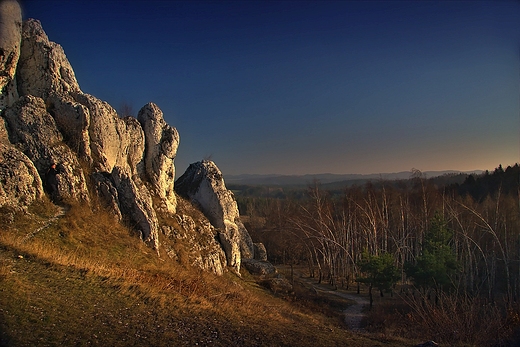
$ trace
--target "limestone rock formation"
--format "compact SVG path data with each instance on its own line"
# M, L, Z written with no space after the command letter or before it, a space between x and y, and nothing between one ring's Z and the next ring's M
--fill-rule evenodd
M20 53L22 17L20 7L16 0L5 0L0 2L0 111L7 106L16 100L18 96L16 82L14 77Z
M199 206L201 210L215 228L220 229L219 238L227 257L228 266L235 268L239 273L241 258L253 258L253 243L246 229L240 219L238 208L237 204L231 191L227 190L221 173L217 166L211 161L205 160L204 161L191 164L184 174L175 182L176 190L180 195L185 197Z
M131 176L131 174L120 167L115 167L112 173L111 181L116 189L120 209L123 215L129 216L141 232L141 238L155 249L158 250L159 242L158 236L159 230L159 225L153 205L152 197L146 187L137 179Z
M42 182L34 165L28 157L14 147L0 143L0 207L5 206L17 209L22 209L37 200L41 199L44 195L43 191Z
M23 25L21 50L16 77L21 99L5 112L10 141L15 144L34 161L42 178L51 161L63 162L65 170L69 170L74 174L60 175L59 179L70 178L59 185L61 196L88 201L88 195L83 171L79 165L80 160L90 166L91 177L105 203L110 206L116 217L121 219L126 218L138 227L144 240L151 244L154 248L158 248L158 220L152 205L152 194L140 178L144 171L145 138L143 128L135 118L119 118L116 111L107 103L87 94L82 93L72 68L60 45L49 41L38 20L27 20ZM18 117L23 110L34 117ZM35 124L31 129L25 129L27 124Z
M267 253L265 246L263 243L254 243L254 259L257 260L262 261L266 261L268 260Z
M63 138L57 127L53 118L46 110L42 99L30 95L22 97L10 107L6 108L4 115L9 135L10 142L26 155L32 162L37 169L41 178L45 177L47 170L52 162L58 163L63 170L63 174L58 175L58 185L59 195L63 198L72 198L83 201L89 201L85 177L75 154L63 142Z
M174 187L175 173L174 159L175 159L179 142L179 135L176 129L170 126L164 121L162 112L155 104L149 103L142 108L138 114L138 119L141 125L144 130L146 142L145 163L145 171L148 178L154 186L161 198L163 198L167 205L167 210L173 213L175 212L176 202Z
M69 93L80 92L79 86L72 68L61 46L49 40L38 20L30 19L23 23L21 35L22 36L21 51L17 69L17 73L21 73L17 77L18 89L21 95L32 95L41 97L46 100L51 94L59 94L63 95Z
M237 205L231 192L226 189L220 172L213 162L203 162L190 168L180 181L181 191L202 208L203 214L186 201L177 197L174 187L175 168L174 163L179 143L179 133L165 122L162 111L152 102L143 107L136 118L130 117L120 118L114 108L106 102L82 92L70 63L60 45L49 40L39 21L30 18L22 23L20 6L16 0L0 0L0 206L23 209L38 200L45 199L44 180L51 163L57 163L62 171L57 177L59 196L66 201L104 208L111 212L116 220L130 224L140 233L142 239L158 252L163 249L170 258L219 274L224 273L227 264L239 272L241 258L252 258L254 246L247 231L240 220ZM176 210L179 200L184 204L181 210Z
M226 266L226 256L221 246L215 239L217 232L205 216L201 212L196 210L189 202L179 198L177 212L175 216L176 223L170 223L162 226L164 238L162 243L167 251L169 256L177 260L183 264L188 264L221 275L225 272Z

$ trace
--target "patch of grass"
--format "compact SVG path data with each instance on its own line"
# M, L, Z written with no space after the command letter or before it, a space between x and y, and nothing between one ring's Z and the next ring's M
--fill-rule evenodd
M339 303L317 302L310 304L294 299L277 297L256 284L251 277L245 275L241 278L229 272L220 277L188 267L181 266L167 258L161 258L109 215L99 211L94 213L81 206L72 206L66 214L30 237L26 237L57 212L53 205L35 207L32 213L18 215L13 223L0 231L0 346L69 346L74 345L133 346L180 346L185 345L240 346L371 346L381 344L372 338L350 333L339 323L336 315L323 314L327 305L343 305Z

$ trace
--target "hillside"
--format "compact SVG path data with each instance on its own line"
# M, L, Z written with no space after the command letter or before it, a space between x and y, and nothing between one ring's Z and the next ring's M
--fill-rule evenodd
M93 214L76 205L39 231L59 210L50 203L32 205L28 215L20 215L4 208L0 216L3 225L0 236L0 346L70 346L74 345L125 346L139 345L162 346L200 345L205 346L384 346L402 346L403 340L375 339L368 335L353 334L347 330L336 310L331 309L323 299L319 303L304 293L280 296L274 295L256 283L253 277L246 273L240 278L228 272L224 277L174 264L159 257L131 234L130 230L113 223L113 218L101 211Z
M225 178L228 185L245 185L284 186L306 186L310 184L314 181L318 181L322 184L332 184L345 186L355 184L362 184L368 181L389 180L406 180L413 176L411 171L401 171L403 172L389 173L365 174L332 174L328 173L320 174L290 175L283 175L273 174L269 175L253 174L231 175L226 175ZM483 170L476 170L468 172L464 172L453 170L447 170L443 171L426 171L422 174L429 178L448 175L469 174L480 174Z

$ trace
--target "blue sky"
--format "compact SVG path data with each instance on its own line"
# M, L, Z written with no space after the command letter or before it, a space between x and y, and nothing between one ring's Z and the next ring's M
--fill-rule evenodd
M22 0L24 18L39 18L50 40L62 45L83 91L108 102L118 110L124 103L131 106L135 114L147 102L154 102L161 108L168 123L178 129L181 139L176 161L177 174L181 175L190 163L206 158L214 160L224 174L384 173L411 170L456 170L493 169L500 164L506 166L520 161L520 3L516 1L487 2L483 1L446 2L286 1L138 1Z

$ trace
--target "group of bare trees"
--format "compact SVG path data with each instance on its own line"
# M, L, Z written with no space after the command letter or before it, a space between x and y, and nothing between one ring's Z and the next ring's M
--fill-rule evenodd
M406 181L380 181L346 188L340 193L333 194L320 186L319 182L315 182L308 188L306 199L256 199L248 200L249 228L254 238L265 243L272 261L278 262L307 264L312 274L333 284L347 284L353 282L361 276L360 268L363 258L391 254L402 283L413 283L414 279L406 271L425 258L425 236L441 223L446 232L443 245L432 243L431 247L446 247L445 252L452 252L455 265L449 274L449 290L481 295L493 300L499 295L511 302L520 298L520 214L518 184L516 179L517 187L503 186L499 176L505 172L500 166L493 174L499 182L495 189L478 198L453 186L439 186L418 171L413 171L410 179ZM439 266L435 261L430 259L429 267Z

